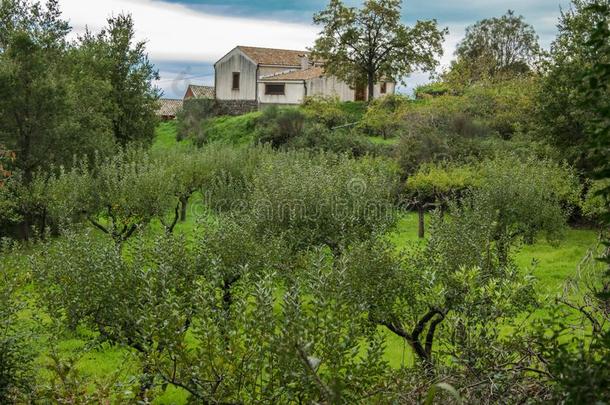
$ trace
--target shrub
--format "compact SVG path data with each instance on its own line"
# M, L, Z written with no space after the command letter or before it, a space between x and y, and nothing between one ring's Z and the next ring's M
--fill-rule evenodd
M94 177L90 196L83 194L83 209L92 225L112 237L116 243L122 243L140 228L148 224L154 218L164 216L175 203L175 183L169 168L156 161L147 153L138 149L126 148L112 157L103 160L96 165Z
M414 91L416 99L422 99L436 97L446 95L451 91L449 85L443 82L434 82L428 84L417 86Z
M224 307L224 295L221 289L222 275L213 271L193 294L193 305L198 309L197 320L191 328L191 335L195 342L192 348L176 345L168 356L158 358L156 365L166 382L188 390L191 402L240 403L268 402L271 398L279 403L305 402L354 403L382 398L382 393L375 388L384 383L387 367L383 359L384 346L380 335L367 326L366 317L361 314L355 315L342 294L349 282L344 273L332 271L333 262L327 253L316 251L311 254L304 265L308 277L299 284L284 288L280 287L271 275L253 280L246 277L240 280L233 291L232 302L225 312L215 309Z
M605 179L603 180L595 180L590 183L584 199L582 208L583 214L592 219L598 220L606 213L610 211L610 202L607 198L601 191L610 186L610 179Z
M289 108L282 108L275 106L264 108L262 115L256 120L256 142L263 144L269 144L273 147L276 148L286 144L291 140L303 134L305 124L306 116L300 109L291 107Z
M408 101L405 97L396 95L389 95L376 99L371 103L359 124L359 128L372 135L381 135L385 140L389 137L394 137L397 133L400 123L400 117Z
M485 121L491 129L498 132L501 137L508 139L516 134L529 132L534 129L534 122L535 98L538 92L537 87L539 82L533 77L525 77L505 81L484 83L469 87L464 93L463 99L465 112Z
M433 128L429 128L426 130L405 132L400 138L394 152L401 170L402 177L405 178L416 171L421 164L440 161L447 160L450 151L447 139L437 130Z
M362 157L368 155L376 156L385 155L390 155L392 149L385 145L381 145L375 144L367 137L361 134L357 131L353 131L337 129L332 131L319 124L314 124L307 126L302 136L293 139L287 145L288 148L301 149L308 149L326 151L342 154L345 153L354 157Z
M302 106L303 111L305 112L309 120L323 125L329 129L348 123L349 117L345 110L342 108L342 104L337 97L331 97L314 96L306 98Z
M488 208L494 215L494 239L501 259L506 260L510 247L520 242L531 244L539 234L544 234L549 242L556 242L561 238L566 227L566 220L572 208L579 204L581 187L575 174L570 168L548 160L542 161L532 158L522 161L512 155L483 162L480 168L480 181L477 187L472 193L472 197Z
M178 141L189 138L195 139L199 142L204 143L206 138L206 134L203 128L204 121L218 114L218 108L215 99L199 98L201 99L190 99L184 101L182 110L177 115L177 131L176 136Z

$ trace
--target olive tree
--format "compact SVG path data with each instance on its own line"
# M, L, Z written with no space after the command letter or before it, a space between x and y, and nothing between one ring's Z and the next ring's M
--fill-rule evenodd
M174 204L175 194L175 183L172 175L167 166L161 164L143 151L138 149L127 148L113 156L102 160L96 165L90 190L91 195L83 195L83 209L90 223L98 229L111 236L117 244L121 244L131 236L141 227L146 225L154 218L164 216Z
M167 234L151 240L136 239L127 252L107 239L96 237L88 230L83 233L69 232L63 237L42 246L32 259L35 279L40 286L39 293L46 309L53 318L64 322L72 329L82 325L98 332L100 340L123 345L133 350L140 355L142 366L139 397L143 399L153 387L155 375L150 366L151 357L183 337L192 321L194 308L191 297L196 276L193 257L186 248L183 239Z
M328 153L286 152L271 156L261 163L252 180L247 212L259 234L281 235L293 249L298 250L308 247L326 245L337 253L340 247L357 240L368 239L371 234L382 233L395 223L394 203L397 193L397 171L392 162L383 159L365 158L358 160Z
M579 204L581 187L575 174L568 166L558 164L549 160L538 160L530 157L521 160L511 155L486 161L480 166L480 182L474 193L477 199L483 201L495 214L493 220L495 229L494 238L500 257L504 260L508 259L510 247L521 242L531 244L539 234L543 234L549 242L559 242L566 227L566 220L573 207Z
M429 164L425 164L420 167L418 171L408 178L405 187L405 192L409 203L414 204L418 212L418 237L423 239L425 231L425 213L429 207L439 207L442 211L449 200L459 197L460 193L475 185L477 180L475 169L470 166L460 166Z
M388 369L383 358L384 347L381 335L371 328L365 317L350 311L349 303L341 294L348 282L347 274L333 271L333 261L328 252L316 251L303 261L308 277L286 289L278 284L273 271L255 279L245 276L237 283L231 305L226 313L216 310L224 306L221 274L211 275L202 282L193 297L199 315L191 330L195 342L192 349L178 345L164 357L159 357L157 364L163 377L168 383L186 390L192 402L231 403L273 402L284 403L350 403L383 398L378 386L382 386Z
M429 241L424 248L413 247L398 258L393 245L382 241L369 241L351 248L346 254L345 269L350 275L351 284L349 291L357 308L365 312L373 323L384 327L404 340L411 348L423 371L432 372L436 363L434 354L449 341L459 324L471 327L475 325L496 325L502 320L509 319L527 308L532 302L533 292L531 280L511 263L501 263L494 248L493 231L493 212L477 201L463 201L460 206L451 206L451 219L443 219L439 213L434 214Z

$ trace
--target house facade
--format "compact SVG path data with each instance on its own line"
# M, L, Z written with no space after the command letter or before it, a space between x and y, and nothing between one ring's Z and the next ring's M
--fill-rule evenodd
M367 90L364 86L360 88L352 88L346 83L333 76L325 74L323 64L311 60L309 52L304 51L238 46L215 63L215 95L217 100L239 100L255 102L259 105L284 104L301 104L307 96L336 96L342 101L355 101L367 99ZM388 81L375 84L374 97L395 93L395 82Z

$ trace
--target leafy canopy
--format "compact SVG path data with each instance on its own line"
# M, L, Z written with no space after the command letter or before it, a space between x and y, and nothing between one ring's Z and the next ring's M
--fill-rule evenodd
M368 99L373 99L373 84L380 80L402 78L417 69L432 70L437 64L436 58L442 54L442 43L447 30L439 30L435 20L419 21L411 28L401 23L401 0L366 0L361 9L345 6L341 0L331 0L326 9L314 15L314 23L323 27L313 49L314 58L323 60L326 71L352 84L368 84Z

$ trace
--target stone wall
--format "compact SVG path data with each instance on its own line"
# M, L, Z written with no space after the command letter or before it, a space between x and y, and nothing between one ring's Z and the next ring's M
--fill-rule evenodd
M216 100L218 111L218 115L240 115L248 113L254 111L258 111L258 102L255 100L220 100Z

